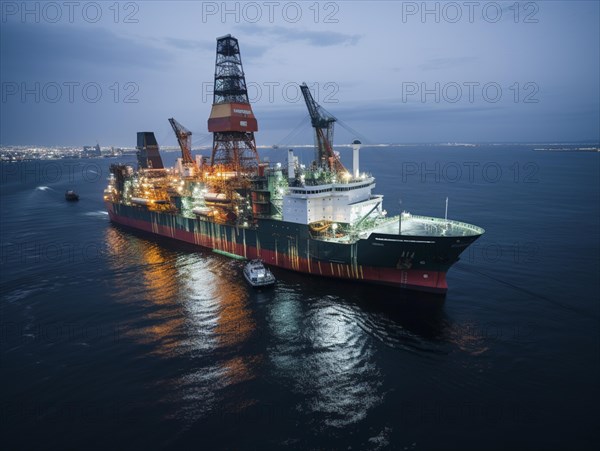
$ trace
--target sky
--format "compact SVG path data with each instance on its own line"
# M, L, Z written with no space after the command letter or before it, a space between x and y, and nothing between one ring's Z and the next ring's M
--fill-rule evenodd
M80 146L94 144L135 147L136 131L154 131L161 146L176 146L176 141L167 119L172 117L192 131L195 147L212 143L206 126L211 107L216 38L229 33L238 38L249 94L260 127L255 138L258 145L312 144L311 128L298 83L307 82L318 102L352 131L337 125L334 143L343 144L357 137L368 143L475 142L596 142L600 141L600 10L598 1L474 2L329 1L199 2L148 1L134 2L36 2L2 1L0 24L0 145Z

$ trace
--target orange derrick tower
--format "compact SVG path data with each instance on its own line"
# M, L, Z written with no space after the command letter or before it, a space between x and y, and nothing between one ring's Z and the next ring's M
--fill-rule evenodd
M216 59L213 102L210 118L208 120L208 130L213 133L213 147L211 159L211 165L215 170L240 174L253 171L258 167L259 159L255 143L254 132L259 129L249 101L238 41L230 35L226 35L217 39Z

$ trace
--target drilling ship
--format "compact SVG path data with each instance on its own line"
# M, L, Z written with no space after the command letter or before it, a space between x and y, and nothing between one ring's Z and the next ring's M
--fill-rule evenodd
M308 167L300 164L292 149L288 150L287 165L260 162L254 134L259 129L249 101L238 40L230 34L217 39L213 102L207 130L214 135L211 158L192 155L191 132L173 118L169 119L181 149L181 155L173 169L164 167L154 132L137 132L137 152L138 168L120 164L112 165L104 199L111 221L117 224L196 245L232 257L263 260L266 264L312 275L439 293L447 292L446 273L466 248L485 232L482 228L454 220L412 215L404 211L398 217L388 217L383 207L383 196L374 194L375 178L359 170L360 140L352 142L352 170L345 168L333 146L333 129L336 119L316 102L306 84L300 86L315 134L315 159Z

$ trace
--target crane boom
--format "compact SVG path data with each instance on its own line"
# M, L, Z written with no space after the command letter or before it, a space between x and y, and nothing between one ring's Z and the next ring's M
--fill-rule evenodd
M192 132L187 129L178 122L173 118L169 118L169 121L174 131L178 141L180 147L182 152L182 160L184 164L194 164L191 152L191 138Z
M314 99L306 83L302 83L300 87L311 118L311 126L315 129L316 145L316 162L318 166L327 168L335 172L346 172L344 167L336 155L333 150L333 140L334 124L337 119L322 108Z

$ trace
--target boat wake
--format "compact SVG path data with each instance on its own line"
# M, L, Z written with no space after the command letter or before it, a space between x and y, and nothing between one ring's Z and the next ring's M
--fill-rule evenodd
M84 216L97 217L104 218L109 215L107 211L97 210L99 211L92 211L83 213Z

